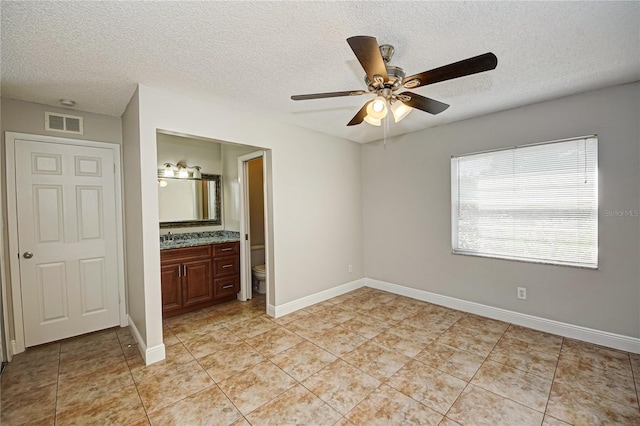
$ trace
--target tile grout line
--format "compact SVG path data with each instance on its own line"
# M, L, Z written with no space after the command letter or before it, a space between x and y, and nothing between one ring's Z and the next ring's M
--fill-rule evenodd
M139 399L142 407L145 413L145 417L150 425L151 421L148 415L147 409L145 406L139 391L137 382L133 376L133 372L130 365L128 360L124 353L124 349L122 346L124 342L120 340L120 336L116 333L116 337L119 343L120 348L132 381Z
M56 380L56 398L54 406L54 425L56 425L58 421L58 400L59 396L60 376L60 371L62 343L59 344L58 357L58 368Z
M636 400L638 404L638 408L640 409L640 390L638 387L638 382L636 378L632 360L631 359L631 353L628 353L631 367L632 378L633 382L636 392Z
M545 406L544 413L545 418L547 415L548 408L551 397L551 393L553 389L553 386L555 382L555 379L557 372L560 360L560 356L561 356L564 345L565 339L563 336L560 347L560 350L554 371L554 373L553 377L551 381L551 387L548 399L547 398L547 403ZM563 421L565 420L559 419ZM544 421L544 416L543 419Z
M487 361L494 362L498 364L506 366L535 376L541 377L523 370L520 370L514 367L491 360L489 358L491 354L497 345L499 341L503 338L510 326L514 324L508 322L509 326L502 333L500 337L493 346L480 366L469 381L467 385L460 394L459 397L463 393L466 388L470 385L477 387L491 393L517 404L539 413L543 414L543 419L544 421L545 411L542 412L523 403L514 400L509 397L504 396L496 393L479 385L471 383L472 381ZM448 413L458 400L456 399L447 412ZM550 398L551 387L549 393L547 397L547 405ZM553 379L551 384L553 387ZM546 411L546 404L545 409Z
M575 385L575 381L572 380L571 383L562 383L563 386L566 386L574 390L583 392L593 397L605 400L615 404L629 407L633 405L611 398L610 396L606 396L592 391L591 388L583 389L578 389ZM591 364L588 366L600 374L605 376L629 379L630 378L632 380L634 389L636 389L636 398L637 396L637 389L635 383L633 370L630 363L629 365L631 372L631 376L619 373L619 372L595 365ZM602 347L605 349L623 353L630 357L630 352L622 351L606 347ZM566 359L572 360L573 355L565 355ZM579 359L573 359L579 366L581 363ZM563 349L564 347L564 342L569 338L563 338ZM573 341L584 343L580 341L573 339L568 339ZM600 346L592 344L586 343L593 346ZM561 354L558 363L562 357L562 352ZM555 373L554 375L554 384L555 382ZM640 406L640 401L637 401Z

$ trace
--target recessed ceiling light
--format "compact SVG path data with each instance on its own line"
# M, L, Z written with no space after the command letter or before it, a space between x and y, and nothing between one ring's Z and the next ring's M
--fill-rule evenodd
M75 101L67 99L60 99L59 101L61 105L65 106L66 107L74 107L76 103L75 102Z

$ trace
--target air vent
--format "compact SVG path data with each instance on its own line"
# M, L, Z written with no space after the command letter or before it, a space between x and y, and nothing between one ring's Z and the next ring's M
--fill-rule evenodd
M72 134L83 135L83 117L49 112L45 112L45 130Z

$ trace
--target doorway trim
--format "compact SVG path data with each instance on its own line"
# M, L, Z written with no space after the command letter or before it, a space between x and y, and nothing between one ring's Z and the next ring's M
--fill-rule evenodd
M11 355L24 352L25 346L24 327L22 305L22 291L20 279L18 240L16 183L15 174L16 169L15 158L15 145L17 140L21 140L109 149L113 151L114 162L116 225L117 267L120 327L124 327L128 325L126 310L125 273L124 256L122 187L121 168L121 147L118 143L101 142L10 132L5 132L5 158L7 202L7 227L9 243L9 263L10 267L9 282L7 286L11 287L14 329L15 334L10 346ZM7 306L2 306L5 311Z
M272 294L275 290L272 286L274 274L273 267L273 257L272 253L273 243L271 198L271 159L269 150L260 150L238 157L238 168L240 211L240 246L241 256L240 260L241 274L241 284L238 299L244 301L250 299L252 294L251 243L249 232L248 189L248 162L259 158L263 158L263 188L265 248L265 263L267 271L266 288L266 310L268 315L275 316L274 303L270 303Z

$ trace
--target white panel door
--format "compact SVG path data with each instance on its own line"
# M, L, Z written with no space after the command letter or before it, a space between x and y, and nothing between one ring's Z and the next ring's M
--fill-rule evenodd
M113 151L109 149L19 140L15 141L16 187L20 267L25 343L28 347L118 325L119 321L119 297L118 293L115 185Z

